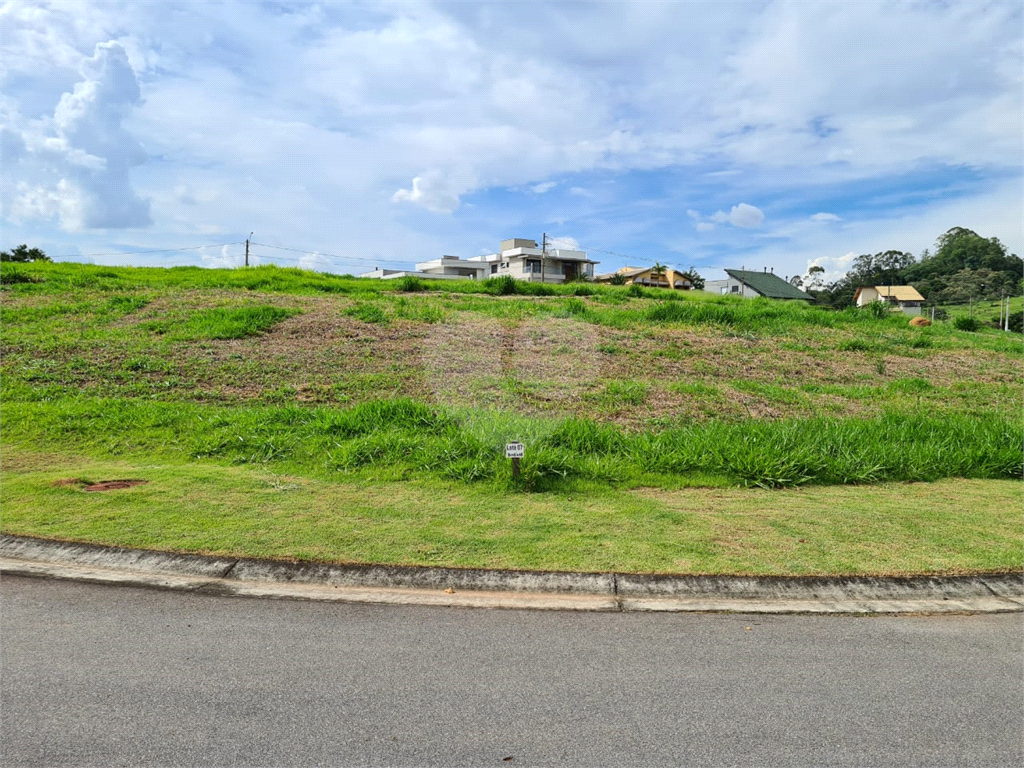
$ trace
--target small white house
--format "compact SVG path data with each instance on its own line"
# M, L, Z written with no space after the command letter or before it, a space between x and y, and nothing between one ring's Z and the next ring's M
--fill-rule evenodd
M912 286L903 285L899 286L879 286L859 287L856 292L854 298L857 307L863 307L873 302L880 301L889 304L894 311L899 310L908 315L920 315L925 298Z

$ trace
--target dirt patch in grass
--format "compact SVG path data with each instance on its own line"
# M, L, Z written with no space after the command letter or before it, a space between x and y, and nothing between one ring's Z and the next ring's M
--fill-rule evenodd
M85 486L82 490L86 492L102 492L114 490L125 489L140 485L146 484L150 481L139 479L124 479L122 480L110 480L91 483Z

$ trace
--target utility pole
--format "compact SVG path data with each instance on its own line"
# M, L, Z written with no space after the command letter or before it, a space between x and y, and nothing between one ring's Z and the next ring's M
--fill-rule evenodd
M249 265L249 256L250 240L253 233L251 231L249 236L245 242L245 266L248 267Z
M545 281L545 272L546 250L547 235L543 232L542 239L542 248L541 271L541 282L544 283Z

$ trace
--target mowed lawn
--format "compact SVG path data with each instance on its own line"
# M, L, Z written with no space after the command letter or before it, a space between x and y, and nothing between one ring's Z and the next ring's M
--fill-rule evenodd
M428 478L398 482L336 482L278 474L261 466L231 466L210 462L155 463L143 460L76 457L6 447L2 457L3 484L0 488L2 532L169 551L343 563L381 562L433 566L636 572L827 575L992 572L1023 568L1022 493L1020 481L947 479L932 483L901 483L774 490L733 488L619 489L596 485L564 493L495 495L494 489ZM126 478L149 481L131 488L95 493L83 490L83 483Z

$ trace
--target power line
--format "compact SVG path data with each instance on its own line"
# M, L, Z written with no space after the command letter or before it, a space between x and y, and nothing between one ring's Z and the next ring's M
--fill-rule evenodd
M132 251L125 251L85 254L71 254L56 256L52 258L98 257L103 256L137 255L142 254L156 253L175 252L221 247L243 243L243 241L236 241L225 243L204 245L176 248L156 249Z

